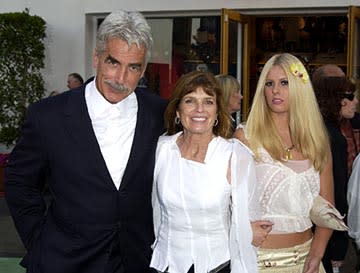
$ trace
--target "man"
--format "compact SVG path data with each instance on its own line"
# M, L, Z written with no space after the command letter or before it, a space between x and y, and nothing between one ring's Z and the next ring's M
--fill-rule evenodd
M348 237L347 232L339 231L334 231L328 243L322 262L327 273L334 273L339 272L339 268L343 265L348 247L349 240ZM342 134L346 140L347 146L348 161L347 168L350 176L352 164L359 151L360 136L359 131L360 127L359 114L355 112L355 117L351 119L343 120L341 124L341 130ZM345 73L341 69L341 68L333 64L328 64L320 67L315 70L312 76L312 81L315 91L322 82L327 80L330 77L345 77ZM346 185L335 183L334 188L335 192L335 204L341 213L346 214L348 205L346 200L347 186L348 181L344 181ZM339 172L341 162L333 160L334 168ZM332 155L336 157L339 155L339 152ZM333 181L341 181L341 179L336 179Z
M152 39L149 26L140 13L121 11L108 15L99 28L93 62L96 73L95 79L82 87L44 100L29 107L22 135L12 153L6 172L6 198L17 229L28 252L22 262L28 272L41 273L135 273L148 272L153 238L151 195L155 152L158 137L163 131L163 113L166 102L149 92L139 92L135 89L139 80L143 75L151 53ZM48 182L52 200L45 216L45 206L41 190L44 179Z
M79 87L84 84L83 78L79 75L81 74L76 73L72 73L68 75L67 82L67 87L70 89L74 89Z
M341 130L347 141L348 147L348 167L349 175L350 177L353 162L357 155L360 151L360 113L356 112L354 117L348 120L344 120L341 125ZM318 67L314 72L312 76L312 81L315 88L320 81L325 80L329 77L346 77L345 73L343 72L341 68L333 64L328 64Z
M313 73L312 76L312 81L315 82L318 80L322 78L331 77L345 77L345 73L343 72L341 68L333 64L327 64L317 68Z

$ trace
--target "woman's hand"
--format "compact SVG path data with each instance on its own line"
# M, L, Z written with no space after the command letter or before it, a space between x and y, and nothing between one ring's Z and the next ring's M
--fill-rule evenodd
M259 221L261 220L257 221L251 222L251 225L253 234L253 238L252 242L253 246L258 247L266 240L267 236L272 229L272 227L273 223L269 221Z
M304 266L303 273L318 273L319 271L320 265L322 258L320 257L315 256L311 256L309 255L306 259Z

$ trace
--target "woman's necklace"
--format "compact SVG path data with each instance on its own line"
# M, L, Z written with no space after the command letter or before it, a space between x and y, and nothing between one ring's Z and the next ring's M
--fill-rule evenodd
M287 147L283 148L285 149L285 160L287 161L292 159L291 151L295 148L295 147L294 143L291 147Z

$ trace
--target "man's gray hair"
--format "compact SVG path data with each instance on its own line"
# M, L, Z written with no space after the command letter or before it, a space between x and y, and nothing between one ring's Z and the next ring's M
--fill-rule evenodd
M96 54L98 55L106 51L107 43L111 38L118 38L128 43L129 47L134 43L135 43L139 49L141 46L145 46L145 66L150 59L151 55L151 51L153 44L153 40L150 27L146 21L142 14L136 11L130 11L120 10L120 11L109 14L104 20L101 24L98 30L96 40Z

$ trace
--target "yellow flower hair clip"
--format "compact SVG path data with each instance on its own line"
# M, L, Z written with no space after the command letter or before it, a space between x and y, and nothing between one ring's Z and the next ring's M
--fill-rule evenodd
M309 76L306 70L303 65L299 62L297 63L295 63L290 66L290 69L293 75L299 78L305 83L307 83L309 79Z

